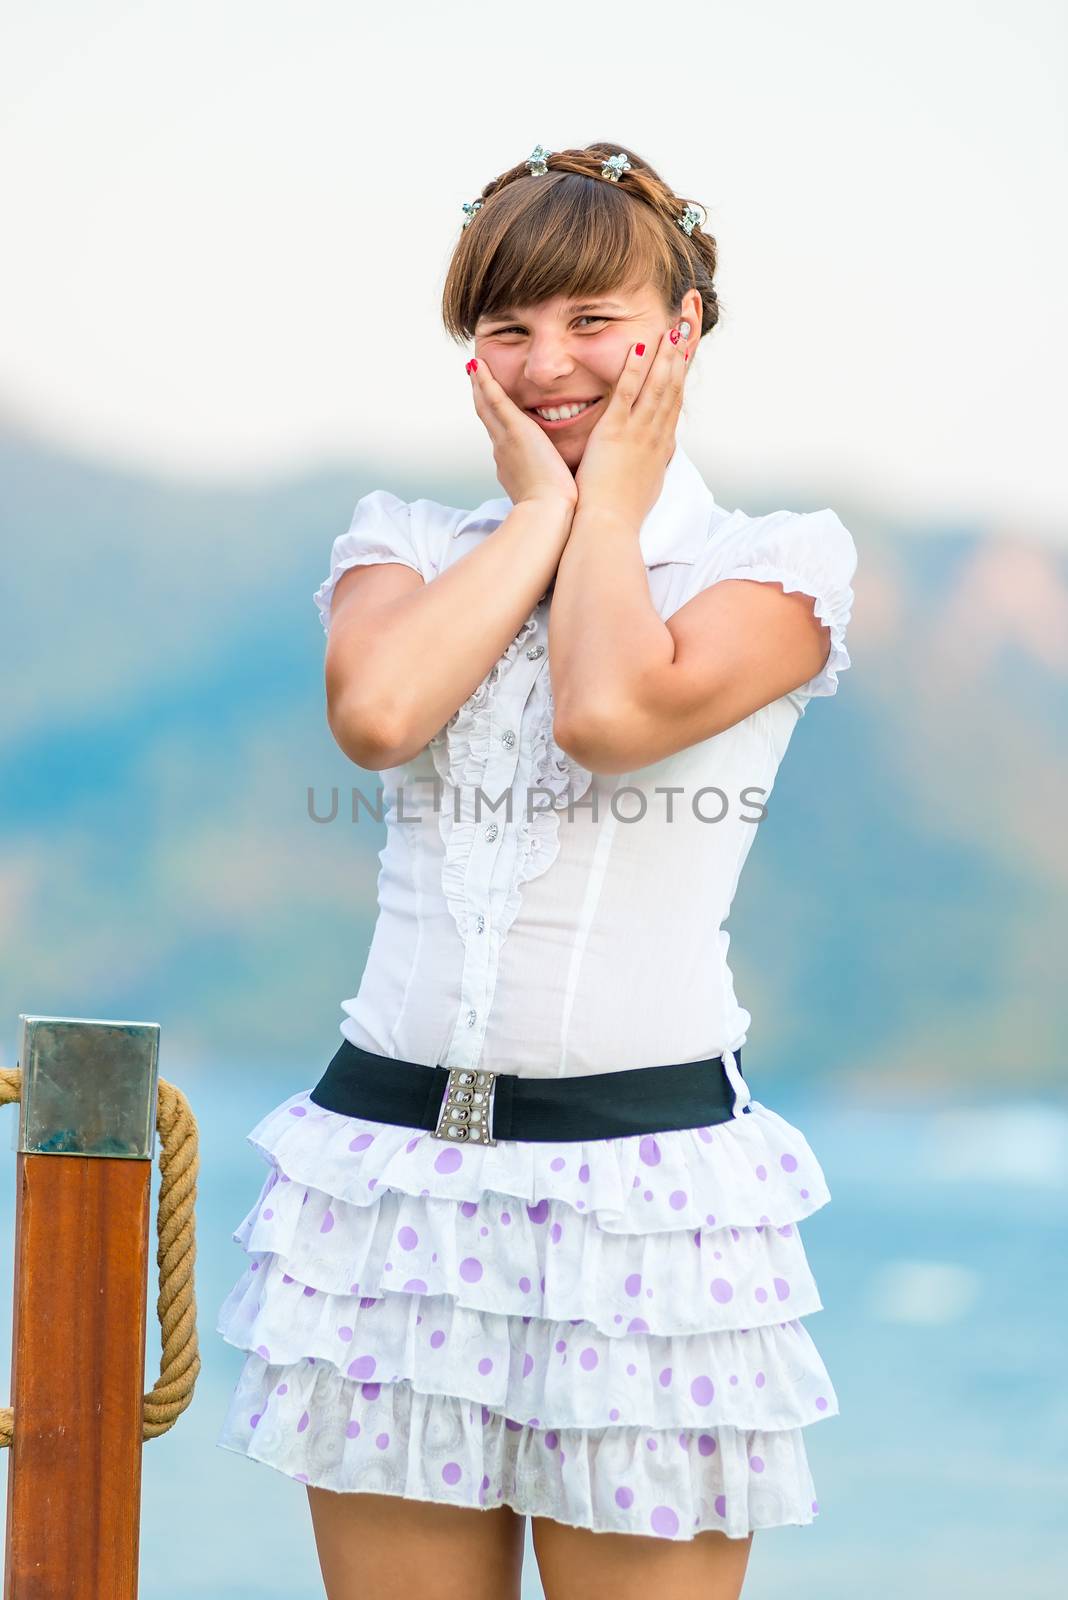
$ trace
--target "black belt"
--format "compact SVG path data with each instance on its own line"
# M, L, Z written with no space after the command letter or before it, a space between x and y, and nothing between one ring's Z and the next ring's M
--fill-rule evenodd
M343 1114L427 1130L451 1142L493 1144L500 1138L528 1141L593 1140L698 1127L726 1121L734 1115L735 1092L721 1056L693 1062L554 1078L525 1076L479 1068L446 1068L405 1061L365 1050L345 1038L309 1097L317 1106ZM741 1049L733 1052L740 1074Z

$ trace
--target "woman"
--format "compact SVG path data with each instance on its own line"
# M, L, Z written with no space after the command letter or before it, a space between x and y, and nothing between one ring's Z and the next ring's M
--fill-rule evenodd
M235 1233L250 1262L220 1313L219 1332L247 1353L220 1443L305 1482L328 1595L518 1597L526 1514L548 1600L604 1594L722 1600L739 1595L755 1528L812 1521L818 1510L801 1430L838 1410L832 1384L801 1319L821 1305L795 1224L830 1199L822 1171L801 1133L752 1097L739 1068L751 1015L735 999L722 925L788 740L809 699L836 692L852 598L854 542L832 510L751 517L719 506L674 436L692 354L718 320L715 242L655 171L635 155L601 145L533 156L490 182L471 206L444 282L444 324L456 339L475 339L468 374L504 494L467 511L377 490L362 499L315 597L326 631L327 718L338 744L358 766L383 773L387 823L376 926L358 995L343 1002L342 1044L320 1081L267 1114L248 1137L271 1167L258 1201Z

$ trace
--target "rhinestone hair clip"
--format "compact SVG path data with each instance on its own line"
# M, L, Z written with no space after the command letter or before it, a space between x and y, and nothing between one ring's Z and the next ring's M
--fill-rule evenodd
M631 169L632 165L624 152L618 152L603 162L600 175L609 181L618 182L622 173ZM706 214L703 208L688 203L676 220L677 224L690 238L695 226L704 224ZM531 176L544 175L548 170L548 160L553 152L538 143L525 163ZM484 203L480 198L472 202L463 202L462 207L465 219L462 227L467 227Z

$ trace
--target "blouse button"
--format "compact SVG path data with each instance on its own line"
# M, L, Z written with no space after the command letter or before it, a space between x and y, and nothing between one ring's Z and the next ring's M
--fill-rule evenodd
M516 736L515 732L511 730L506 730L502 736L502 741L506 747L510 748L514 746L516 741Z
M542 643L529 648L526 653L528 659L533 660L539 658L544 652L545 647Z
M479 912L477 919L477 932L480 933L484 931L485 925L485 915Z
M493 841L497 836L499 830L497 823L490 823L485 831L485 836L489 841Z
M472 1008L467 1014L466 1022L469 1027L473 1026L475 1024L477 1017L477 1012Z

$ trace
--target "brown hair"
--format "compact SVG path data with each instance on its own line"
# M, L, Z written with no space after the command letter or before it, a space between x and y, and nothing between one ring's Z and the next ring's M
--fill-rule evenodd
M458 342L472 338L479 319L511 306L535 305L560 295L585 299L646 283L656 284L671 314L678 313L685 290L695 287L702 299L701 337L719 322L719 300L713 281L717 263L717 241L697 224L689 237L677 222L688 200L676 196L655 170L631 150L622 151L632 165L615 181L601 176L602 164L622 147L602 142L550 154L546 173L533 177L523 161L488 182L480 193L482 202L456 244L443 287L442 314L446 331Z

